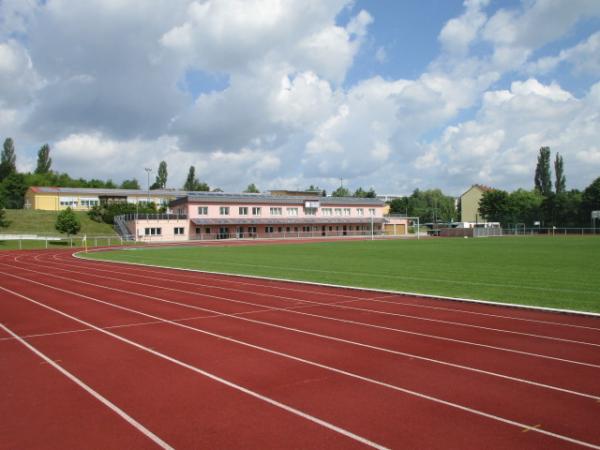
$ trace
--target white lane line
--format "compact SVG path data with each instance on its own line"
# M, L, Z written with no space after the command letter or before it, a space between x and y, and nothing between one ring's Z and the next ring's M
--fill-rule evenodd
M247 347L284 357L306 364L406 394L418 398L427 400L482 417L496 421L522 429L528 428L532 431L564 441L599 450L600 446L563 435L538 428L482 411L394 385L376 380L329 366L286 354L210 332L180 324L164 319L80 294L71 293L97 302L132 312L204 334L243 345ZM76 321L129 344L180 365L233 388L241 391L333 430L339 433L375 448L384 449L384 447L346 430L270 398L262 395L196 367L103 329L31 298L0 286L0 289Z
M0 327L13 338L27 348L85 391L107 407L148 438L161 448L166 449L174 449L172 447L140 423L117 406L74 375L19 336L0 322Z
M259 309L250 311L237 313L229 313L227 314L218 312L208 315L195 316L178 319L171 319L175 322L183 322L221 317L240 316L255 314L271 311L273 309ZM25 339L56 336L68 334L74 334L92 331L94 330L88 328L86 329L80 329L43 333L31 334L21 336ZM108 330L153 325L163 323L160 321L149 321L147 322L142 322L118 325L107 326L101 328ZM13 340L13 337L0 338L0 342ZM297 309L308 308L304 304L303 306L291 307L288 309ZM194 307L191 309L204 310L203 308ZM211 312L213 310L205 310ZM345 302L352 301L353 300L349 300ZM166 302L170 301L164 300Z
M600 344L583 341L569 339L531 333L520 332L465 323L424 317L383 311L366 308L347 306L343 306L338 304L319 302L310 300L306 300L266 293L251 293L258 296L309 303L314 305L334 308L338 308L388 316L398 317L447 325L490 331L499 333L531 337L534 338L587 346L600 347ZM247 290L230 288L199 283L183 282L179 283L190 284L199 287L203 287L246 294L250 294ZM178 289L144 283L144 285L177 292L191 292ZM154 276L134 275L143 278L150 278L156 281L165 281L172 283L171 279ZM95 275L74 270L65 269L57 267L53 267L53 269L73 273L77 273L100 277L100 275ZM112 279L134 284L140 284L140 283L126 279L112 277ZM94 270L115 273L107 270L92 269ZM23 262L21 264L33 264Z
M197 306L178 302L135 292L130 292L130 295L134 295L146 299L179 306L184 308L213 313L213 316L204 316L207 317L226 317L243 321L311 336L387 353L410 358L485 375L491 376L502 379L534 386L594 400L600 400L598 396L529 380L458 364L448 362L387 348L375 346L359 342L328 335L317 333L254 319L240 317L243 313L232 314L220 312ZM305 308L306 306L274 309L276 311L284 311ZM267 312L264 310L257 310L250 313L254 313ZM179 320L172 320L175 322L182 322ZM120 292L128 292L120 290L115 289ZM105 327L106 330L111 327ZM33 283L42 284L37 282Z
M465 323L404 314L390 312L373 309L350 306L342 306L331 303L326 303L309 300L303 300L292 297L287 297L279 295L262 293L254 293L254 295L259 295L276 299L307 303L318 306L323 306L333 308L337 308L395 317L400 317L409 319L455 326L495 332L499 333L530 337L572 344L583 345L600 348L600 344L537 334L487 327ZM180 283L191 284L195 286L248 294L248 290L238 289L199 283L182 282ZM112 279L134 284L143 284L146 286L158 288L171 291L189 293L189 291L144 283L140 283L126 279L111 277ZM53 269L73 273L77 273L90 276L101 277L101 276L75 270L63 269L59 267L53 267ZM171 278L151 277L143 275L136 275L142 278L150 278L157 281L165 281L172 283ZM36 264L22 262L22 264Z
M335 284L262 276L195 269L190 269L173 266L168 266L128 261L101 260L109 264L118 264L167 269L194 273L198 273L228 277L236 277L266 281L283 282L311 286L326 287L366 292L386 293L400 295L404 295L428 299L467 303L478 305L491 306L495 306L508 309L509 308L531 311L555 313L569 315L576 317L589 317L596 318L600 317L600 313L538 306L523 304L476 299L461 297L454 297L405 291L391 290ZM75 258L86 261L97 260L83 257L81 251L76 251L71 254Z
M100 260L102 263L94 263L99 260L81 258L77 256L76 261L85 261L85 267L100 271L107 271L97 267L105 267L109 264L122 264L131 266L132 273L138 272L151 273L156 275L156 271L143 269L142 267L151 267L165 270L191 272L191 275L182 272L181 276L194 281L211 281L210 275L218 275L222 277L219 282L265 288L276 290L281 290L306 294L323 295L356 299L392 304L400 306L446 311L456 313L497 318L555 326L590 330L600 333L600 328L536 319L525 318L458 309L412 303L406 303L398 301L385 301L380 299L414 295L416 299L423 298L439 301L446 301L446 298L419 294L414 294L399 292L392 292L379 296L366 298L331 292L308 291L304 289L293 288L264 283L252 283L229 278L251 278L259 280L271 281L275 279L235 274L216 274L204 271L189 269L184 269L150 265L130 262ZM73 255L68 254L68 258L64 257L64 253L51 255L38 255L41 256L51 256L53 260L62 261L66 265L73 268L73 264L66 264L73 261ZM171 278L171 282L188 284L193 282ZM276 279L281 283L299 283L301 282ZM347 288L343 286L336 286L332 289L340 290ZM318 288L318 283L303 283ZM369 292L369 288L364 288L364 292ZM511 303L502 305L510 307ZM199 276L205 280L198 280ZM34 257L38 261L38 256Z
M0 286L0 289L10 293L25 300L82 324L99 332L159 357L177 365L186 368L204 376L257 399L274 406L340 434L370 447L382 450L386 450L387 448L368 439L297 409L232 382L199 368L145 346L104 329L57 309L14 291ZM142 315L155 318L157 320L167 323L175 323L171 321L152 316L144 313L138 313ZM111 305L110 303L98 300L99 302ZM519 426L524 427L520 423Z
M600 368L600 365L584 362L565 359L552 356L484 344L468 341L409 331L401 329L331 317L282 308L271 308L275 311L290 312L288 313L320 318L333 321L362 326L416 336L425 337L433 339L469 345L481 348L496 350L504 352L545 359L566 363L596 368ZM129 291L74 279L52 274L51 277L88 285L99 288L143 297L152 298L162 301L168 301L157 297L153 297ZM10 273L2 272L6 275L29 282L78 295L82 295L76 293L25 278ZM224 300L231 302L249 305L253 305L253 303L234 300L222 297L197 293L187 292L190 294ZM36 273L43 276L51 276L34 270L19 267L20 270Z

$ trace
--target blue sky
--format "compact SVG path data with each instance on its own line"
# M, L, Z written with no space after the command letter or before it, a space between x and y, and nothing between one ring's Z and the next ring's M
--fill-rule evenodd
M132 176L145 183L144 167L156 167L162 159L169 165L169 187L180 187L191 164L202 180L228 191L238 191L255 182L261 189L302 188L312 184L332 191L342 177L349 188L374 187L379 193L408 194L414 189L439 188L456 196L476 182L504 189L531 188L537 151L543 145L564 156L568 188L583 188L600 175L600 3L596 0L457 1L307 0L158 0L154 2L49 0L44 2L3 0L0 4L0 138L14 137L19 169L32 170L37 149L48 141L56 170L83 177L110 178L118 182Z

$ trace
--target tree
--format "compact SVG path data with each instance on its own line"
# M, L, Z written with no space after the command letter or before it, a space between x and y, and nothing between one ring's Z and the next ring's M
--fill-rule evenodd
M539 151L534 181L535 185L535 189L545 197L547 197L552 191L552 186L550 170L550 147L541 147Z
M250 183L244 191L244 193L260 193L259 189L258 189L254 183Z
M81 227L79 219L71 209L69 206L68 208L62 211L58 214L55 226L56 230L62 233L66 233L68 236L77 234Z
M167 163L164 161L160 161L158 169L156 179L150 188L151 189L165 189L167 185L167 179L168 175L167 168Z
M24 197L28 187L25 181L25 175L14 172L8 175L0 184L0 201L6 208L13 209L19 209L23 208L24 202Z
M3 150L0 157L0 181L4 180L8 176L13 173L16 173L16 158L13 139L9 137L5 139L3 146Z
M408 214L408 206L409 201L408 197L400 197L402 198L397 198L392 200L389 205L390 205L390 214Z
M587 223L589 223L592 211L600 210L600 177L598 177L583 191L582 198L582 213L585 218Z
M137 179L133 178L132 180L127 179L122 182L120 186L121 189L131 189L138 190L141 188Z
M487 220L491 222L499 222L504 225L513 222L513 211L511 211L509 194L506 191L494 189L484 192L479 204L479 213Z
M555 193L558 195L564 193L566 189L566 178L563 171L563 159L557 151L554 164L555 174Z
M365 198L367 193L367 192L362 189L362 187L360 187L356 189L353 195L353 197L360 198Z
M542 203L544 199L537 190L529 191L523 189L519 189L509 194L509 203L511 212L510 223L516 224L519 223L523 223L529 226L533 226L534 222L538 221L543 219L542 207Z
M195 175L195 168L194 166L190 166L188 173L183 189L187 191L193 191L195 190L195 186L198 181L198 180Z
M0 228L5 228L9 226L10 224L10 222L6 219L6 215L5 210L2 204L0 204Z
M351 195L350 191L346 188L342 186L341 186L332 192L331 196L334 197L350 197Z
M37 165L35 171L36 174L45 174L49 172L52 163L52 159L50 157L50 148L48 144L45 144L39 149L38 154Z
M202 191L206 192L210 191L210 187L205 183L199 181L195 174L195 166L190 166L186 180L185 185L184 183L183 189L189 191Z

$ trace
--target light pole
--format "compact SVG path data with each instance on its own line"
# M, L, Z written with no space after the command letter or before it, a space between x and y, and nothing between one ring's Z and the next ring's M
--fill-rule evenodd
M150 174L152 171L152 169L150 168L146 168L144 169L147 173L147 203L149 206L150 200L150 187L149 182L150 178Z

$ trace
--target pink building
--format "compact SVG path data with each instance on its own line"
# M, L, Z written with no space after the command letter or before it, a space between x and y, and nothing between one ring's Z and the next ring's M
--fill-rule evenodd
M176 199L170 203L171 215L138 216L137 221L134 215L117 218L117 227L125 227L129 234L135 235L137 240L150 241L202 240L236 238L276 238L346 236L377 235L382 234L385 221L384 214L384 202L378 199L364 198L306 196L286 196L259 194L191 193L187 196Z

